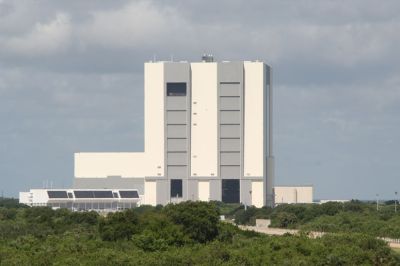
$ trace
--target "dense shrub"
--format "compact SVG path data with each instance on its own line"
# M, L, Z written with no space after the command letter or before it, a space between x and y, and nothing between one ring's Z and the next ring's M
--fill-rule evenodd
M17 209L11 208L7 208L1 207L0 210L0 220L12 220L16 218L17 213Z
M296 215L292 213L288 212L278 212L274 218L273 223L270 225L283 228L292 228L298 221L298 219Z
M134 210L130 209L122 212L110 213L106 217L102 217L99 222L99 229L100 237L104 240L111 241L115 241L119 239L124 239L129 240L133 234L139 231L138 219L139 220L138 216Z
M136 209L115 213L102 217L96 213L84 212L71 212L67 210L53 210L46 208L15 209L16 213L1 212L8 219L0 219L0 265L400 265L400 259L384 242L371 235L350 233L357 231L382 232L380 228L385 228L387 234L399 234L400 216L392 214L385 220L367 205L354 208L343 210L343 205L332 204L322 208L317 205L288 206L277 208L247 209L251 215L243 213L243 208L230 208L233 215L238 211L243 222L259 217L269 216L285 226L319 224L324 224L328 230L339 232L348 231L315 239L308 238L305 234L298 236L289 235L272 237L250 231L243 231L234 225L218 221L218 209L214 203L187 202L168 206L164 208L144 206Z
M182 226L184 232L192 239L197 242L204 243L212 240L216 237L218 233L219 213L217 208L213 203L187 201L179 204L171 204L167 205L164 209L165 214L171 219L174 223Z

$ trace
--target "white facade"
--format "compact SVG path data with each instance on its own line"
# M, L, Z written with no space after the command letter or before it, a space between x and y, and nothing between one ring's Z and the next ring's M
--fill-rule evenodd
M20 192L19 197L19 202L32 207L37 206L47 206L55 209L60 208L67 208L73 210L84 210L107 211L112 211L134 207L140 205L143 195L139 195L138 190L132 189L90 189L92 190L84 189L32 189L28 192Z
M311 186L276 186L274 188L275 200L275 204L286 204L307 203L313 203L313 187Z
M144 86L145 114L145 151L141 153L75 153L75 176L74 187L79 188L115 188L126 187L138 189L144 196L144 203L153 205L184 200L215 200L229 202L239 202L260 207L264 205L273 205L274 164L272 152L272 103L271 68L262 62L193 62L145 62Z
M119 153L75 153L75 178L106 178L109 176L117 176L133 178L146 176L149 172L149 168L153 167L147 163L151 160L146 160L145 153L130 153L123 152Z
M263 134L265 134L264 127L264 117L265 113L263 108L265 108L264 103L264 99L267 92L265 88L266 84L265 79L265 71L263 63L253 63L245 62L244 65L246 88L252 88L245 90L245 106L246 110L244 114L245 125L244 128L244 174L246 176L264 176L265 162L264 152L266 139L264 139Z
M210 182L208 181L199 181L198 184L199 189L198 194L198 199L201 201L209 201L210 197Z
M217 176L218 170L218 99L217 86L218 82L217 71L217 63L191 63L192 75L192 86L191 139L191 176L199 176L210 177Z

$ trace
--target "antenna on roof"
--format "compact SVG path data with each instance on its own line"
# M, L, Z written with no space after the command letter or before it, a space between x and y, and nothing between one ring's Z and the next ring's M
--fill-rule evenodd
M206 54L204 53L201 59L202 59L202 62L214 62L214 59L212 54Z

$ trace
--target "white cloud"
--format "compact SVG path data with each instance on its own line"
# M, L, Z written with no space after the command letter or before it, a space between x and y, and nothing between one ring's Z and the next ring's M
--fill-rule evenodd
M167 42L175 42L171 35L172 33L183 29L185 24L177 17L172 8L160 8L147 1L140 1L131 3L118 9L95 11L92 12L92 20L83 25L79 31L81 40L92 45L98 45L109 48L128 48L132 49L143 48L149 46L162 48Z
M37 22L33 27L31 31L25 34L8 38L4 38L0 39L0 46L8 51L18 55L29 56L27 57L36 56L49 55L64 51L67 48L70 41L71 33L71 24L69 16L63 13L56 14L54 19L47 23L43 23Z

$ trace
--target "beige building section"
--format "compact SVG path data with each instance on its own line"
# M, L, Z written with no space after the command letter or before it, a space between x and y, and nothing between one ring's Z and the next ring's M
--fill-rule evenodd
M304 203L313 203L313 187L311 186L300 186L296 187L284 186L276 186L275 188L274 186L275 200L275 204L283 204Z
M251 188L252 194L251 192L252 201L252 205L259 208L263 207L263 182L261 181L253 181L252 184Z
M157 200L156 195L157 197L156 188L156 182L154 181L146 181L145 184L145 191L144 200L144 204L149 205L156 206Z
M144 153L75 153L74 157L75 163L74 173L76 178L105 178L109 176L134 177L142 178L147 175L148 169L148 164Z
M264 73L264 64L261 62L244 62L245 97L244 98L244 157L244 176L263 176L264 174L265 161L266 159L264 155L264 135L263 137L264 129L264 108L263 110L264 102L264 90L265 86Z
M191 139L191 176L204 176L208 177L213 176L217 176L218 172L218 129L217 122L218 114L217 105L218 101L217 96L217 63L191 63L192 75L192 94Z
M198 184L198 197L200 201L209 201L210 197L210 182L208 181L199 181Z
M164 95L164 90L160 89L164 87L164 65L161 61L160 63L145 63L145 78L144 82L145 90L145 152L133 153L92 153L88 152L75 154L75 178L105 178L109 176L134 177L142 178L149 176L164 176Z
M145 105L145 149L146 157L149 158L147 166L148 168L145 176L165 176L164 161L164 96L165 90L163 89L165 85L164 78L164 63L161 62L157 63L145 63L144 95Z

